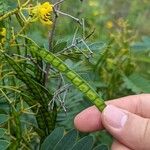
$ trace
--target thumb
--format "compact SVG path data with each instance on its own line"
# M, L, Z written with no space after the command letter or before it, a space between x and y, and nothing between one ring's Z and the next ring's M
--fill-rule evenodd
M116 107L112 105L108 105L104 110L102 114L102 122L106 130L113 135L113 137L119 141L121 143L132 149L141 150L150 150L150 141L149 143L150 135L150 119L140 117L140 116L133 114L127 111Z

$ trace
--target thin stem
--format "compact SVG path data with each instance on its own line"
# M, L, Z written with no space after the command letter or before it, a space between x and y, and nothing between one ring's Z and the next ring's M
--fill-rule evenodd
M61 3L65 2L63 1L65 0L61 0L57 2L56 2L53 7L55 7Z
M80 19L73 16L69 14L63 12L55 9L55 12L58 14L60 14L71 18L77 22L81 25L82 25L82 22L81 24Z
M55 7L57 8L58 9L61 7L58 5L64 1L61 0L57 2L53 5L55 6L54 8L53 6L54 10L55 16L54 16L52 29L49 31L49 36L48 40L49 44L49 51L54 51L52 49L52 45L55 32L57 20L58 16L57 13L55 13ZM51 66L50 68L50 64L47 63L45 69L46 74L45 72L44 75L44 85L47 86L48 81L48 77L50 70Z
M12 102L1 88L0 90L1 92L4 96L10 105L12 104Z
M25 7L29 4L30 0L28 0L21 6L24 7Z
M19 10L19 8L17 8L7 13L0 17L0 21L3 21L1 20L5 19L10 16L18 12Z
M26 29L30 22L30 20L28 20L21 29L14 38L13 40L12 38L12 42L14 42L18 36L20 36L21 33L24 32L25 28Z
M60 51L56 54L58 55L62 53L65 51L66 51L75 47L79 44L83 42L84 41L85 41L90 37L92 36L95 30L95 28L92 32L83 39L79 40L76 38L75 42L73 43L69 46L65 48L61 51Z
M15 9L7 13L0 17L0 21L3 21L1 20L5 19L10 16L17 13L19 11L24 7L26 7L26 6L30 1L31 0L27 0L24 4L21 4L23 5L19 7L18 5L18 8Z
M20 0L16 0L18 1L18 5L20 9L21 5Z
M85 37L85 21L82 17L82 28L83 40Z

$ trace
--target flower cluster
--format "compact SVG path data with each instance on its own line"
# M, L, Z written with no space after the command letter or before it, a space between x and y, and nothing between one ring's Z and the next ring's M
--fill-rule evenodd
M0 44L4 44L4 43L6 40L6 28L0 28Z
M32 17L32 21L36 21L38 20L43 24L48 25L52 25L52 15L51 17L53 10L53 5L48 2L46 2L42 4L39 3L37 6L31 8L30 11L30 16Z

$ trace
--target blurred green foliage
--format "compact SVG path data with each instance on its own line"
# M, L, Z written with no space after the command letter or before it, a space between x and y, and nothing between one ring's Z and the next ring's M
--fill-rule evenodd
M23 17L28 18L30 14L25 10L8 15L17 8L19 0L0 0L0 28L6 28L6 36L0 31L0 41L4 38L4 43L0 43L0 136L0 149L40 149L44 149L48 139L54 139L54 144L52 149L60 149L58 147L67 146L70 138L70 149L77 149L82 146L86 150L82 143L87 142L88 148L97 150L100 149L109 149L112 142L111 136L105 131L87 134L85 133L78 133L72 129L74 116L82 110L91 105L81 93L73 87L71 83L65 78L64 74L59 72L54 68L47 64L39 57L32 53L30 49L43 49L51 51L65 62L69 66L91 84L95 90L106 100L112 99L133 94L150 93L150 24L149 13L150 15L150 4L149 0L85 0L64 0L57 9L64 13L53 14L53 20L57 19L55 26L51 27L43 25L37 21L27 24ZM28 8L37 5L37 1L43 4L44 0L31 0L27 6ZM20 6L27 1L20 0ZM54 0L52 2L54 4L58 1ZM53 37L51 33L55 30Z

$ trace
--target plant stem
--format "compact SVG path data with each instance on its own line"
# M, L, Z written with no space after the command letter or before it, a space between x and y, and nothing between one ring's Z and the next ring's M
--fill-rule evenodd
M58 17L56 13L55 14L53 21L53 25L52 28L49 32L49 36L48 40L49 46L49 51L50 51L54 52L53 51L52 47L53 39L55 32L57 20ZM47 86L48 80L48 76L50 71L50 67L51 68L49 63L47 63L45 68L44 79L44 85ZM59 0L61 1L55 2L57 3L53 5L56 6L57 9L59 9L59 4L64 1Z

